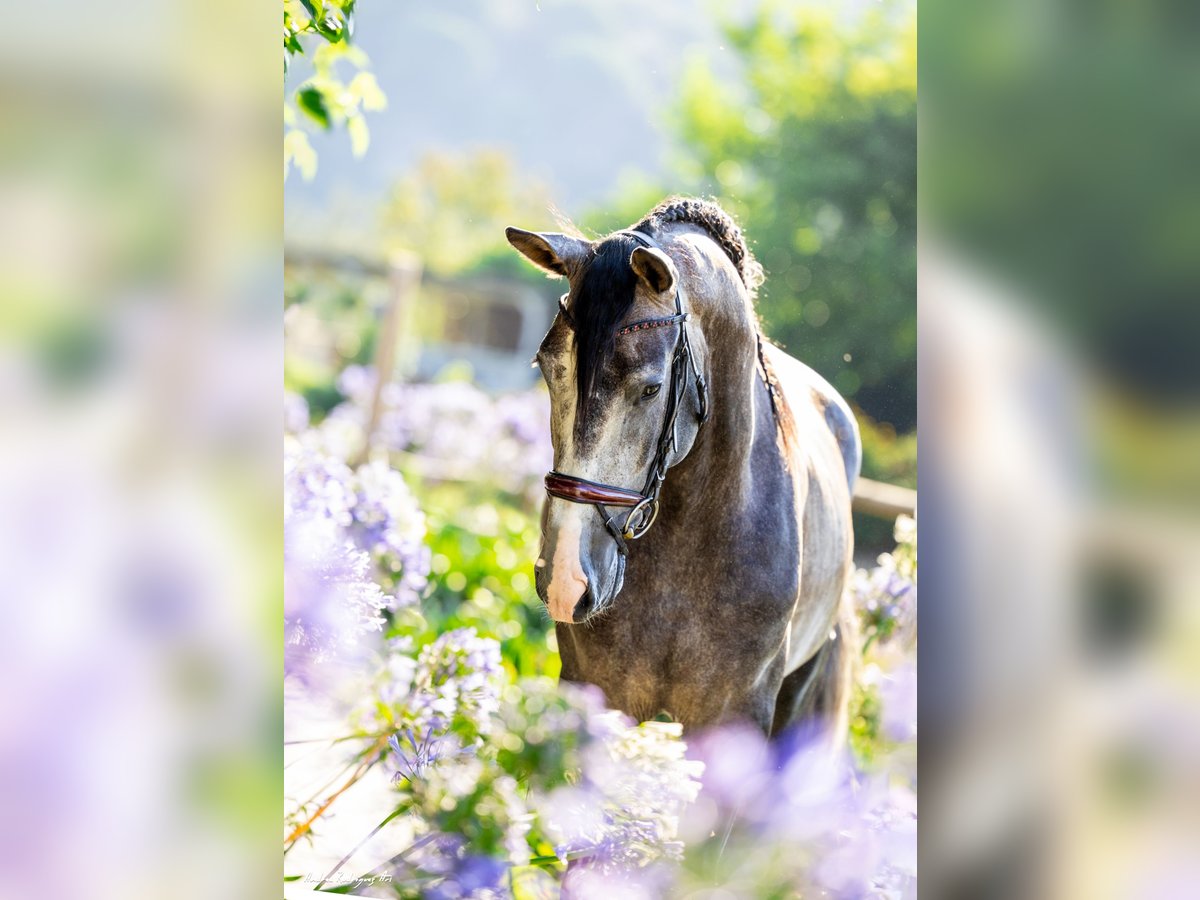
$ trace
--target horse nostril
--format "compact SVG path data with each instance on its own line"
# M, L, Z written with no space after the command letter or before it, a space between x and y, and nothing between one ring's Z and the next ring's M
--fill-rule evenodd
M589 586L583 594L577 603L573 611L573 619L575 623L580 623L584 621L591 610L593 603L593 596Z

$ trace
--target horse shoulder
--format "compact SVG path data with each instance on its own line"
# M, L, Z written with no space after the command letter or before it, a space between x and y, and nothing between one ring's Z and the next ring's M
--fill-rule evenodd
M848 489L851 493L861 470L862 451L859 427L849 404L829 382L810 367L773 345L764 344L764 352L777 377L779 385L796 421L798 443L800 447L822 445L825 430L833 436L840 459L840 466Z
M789 410L793 434L787 443L792 452L791 467L804 503L797 511L802 534L801 588L789 631L787 672L795 670L824 644L835 622L852 557L854 537L849 503L861 456L857 425L845 400L815 371L777 348L770 346L763 348Z

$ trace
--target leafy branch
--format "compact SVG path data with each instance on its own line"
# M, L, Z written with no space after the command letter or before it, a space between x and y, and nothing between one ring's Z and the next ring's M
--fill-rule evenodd
M328 131L345 126L355 157L361 157L368 149L370 136L364 113L386 109L386 98L368 67L369 61L365 53L352 43L356 0L284 0L284 26L283 40L285 81L298 58L306 58L311 64L311 73L286 97L284 105L284 169L285 179L293 164L306 180L314 177L317 166L317 155L310 142L305 128ZM352 74L344 74L338 67L344 63L351 68Z

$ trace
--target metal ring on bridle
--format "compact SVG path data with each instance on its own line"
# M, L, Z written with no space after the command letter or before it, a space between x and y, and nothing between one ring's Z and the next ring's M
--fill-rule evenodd
M659 505L657 498L646 497L631 510L626 520L622 535L628 540L636 540L643 536L653 524L658 515ZM641 521L635 522L638 517L641 517Z

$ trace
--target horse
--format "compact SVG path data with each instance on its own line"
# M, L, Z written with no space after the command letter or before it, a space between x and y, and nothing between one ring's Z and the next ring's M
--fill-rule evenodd
M853 549L851 497L862 459L857 423L845 400L818 374L763 338L753 302L764 275L733 218L712 201L674 197L664 200L635 225L595 241L576 234L505 229L509 243L537 267L569 284L534 361L549 388L554 470L547 475L534 587L555 623L564 681L596 684L612 706L642 722L665 715L689 732L737 720L750 721L770 737L811 718L844 735L857 640L853 610L847 596Z

